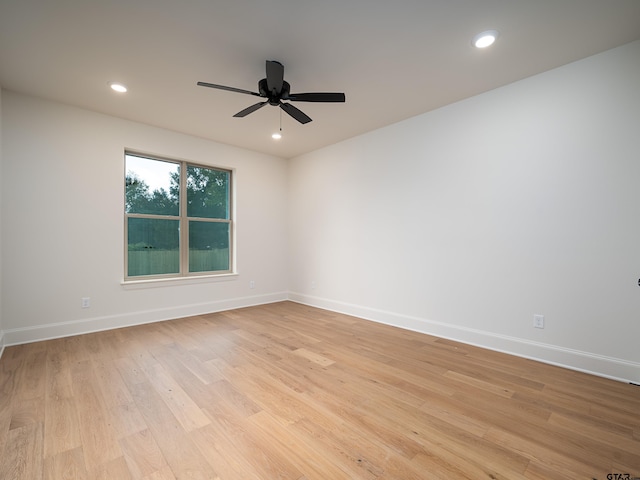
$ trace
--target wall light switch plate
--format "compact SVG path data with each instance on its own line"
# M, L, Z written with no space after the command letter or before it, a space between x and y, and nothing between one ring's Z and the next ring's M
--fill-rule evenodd
M533 327L543 329L544 327L544 315L534 314L533 319Z

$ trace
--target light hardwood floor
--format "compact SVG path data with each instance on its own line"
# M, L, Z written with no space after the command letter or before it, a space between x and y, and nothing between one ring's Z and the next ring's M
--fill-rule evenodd
M0 480L107 480L239 479L244 480L425 479L607 479L612 472L640 478L640 387L621 383L288 302L279 303L7 348L0 362Z

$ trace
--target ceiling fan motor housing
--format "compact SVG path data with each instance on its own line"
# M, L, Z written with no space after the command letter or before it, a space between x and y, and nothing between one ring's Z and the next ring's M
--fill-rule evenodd
M275 91L271 92L268 90L267 79L265 78L260 80L258 84L258 91L262 97L268 98L270 105L277 106L279 105L279 100L284 100L288 99L290 91L290 85L287 81L283 81L282 86L280 92Z

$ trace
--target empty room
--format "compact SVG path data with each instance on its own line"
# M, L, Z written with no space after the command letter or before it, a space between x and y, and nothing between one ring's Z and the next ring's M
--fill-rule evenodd
M493 0L303 1L0 0L0 480L284 480L541 479L631 480L640 478L640 5L637 0Z

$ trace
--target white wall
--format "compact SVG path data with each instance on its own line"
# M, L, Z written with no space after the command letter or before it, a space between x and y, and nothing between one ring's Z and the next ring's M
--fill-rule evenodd
M4 336L2 316L2 310L3 312L2 303L3 292L2 283L2 227L3 198L2 191L2 183L1 179L3 178L2 171L2 154L3 150L2 145L2 140L3 136L2 129L2 116L0 113L0 357L4 349ZM0 112L2 112L2 89L0 86Z
M10 92L4 91L2 97L3 156L2 161L2 318L6 345L89 331L287 299L286 191L287 164L284 160ZM235 169L236 180L237 246L238 276L224 281L207 281L142 288L123 287L124 223L124 148L205 164ZM90 309L81 309L81 297L91 297ZM255 289L249 289L249 280L255 281Z
M290 296L294 300L607 376L639 382L640 378L640 287L640 87L640 42L636 42L294 159L290 165ZM532 328L532 314L545 315L545 329Z
M289 298L294 300L620 379L640 382L640 289L639 220L640 41L563 67L289 161L284 160L5 91L1 97L0 192L0 325L6 345ZM238 276L230 280L145 288L123 287L123 152L126 148L235 169L237 181ZM546 329L532 329L532 314L545 314ZM80 309L80 298L91 296L91 309Z

